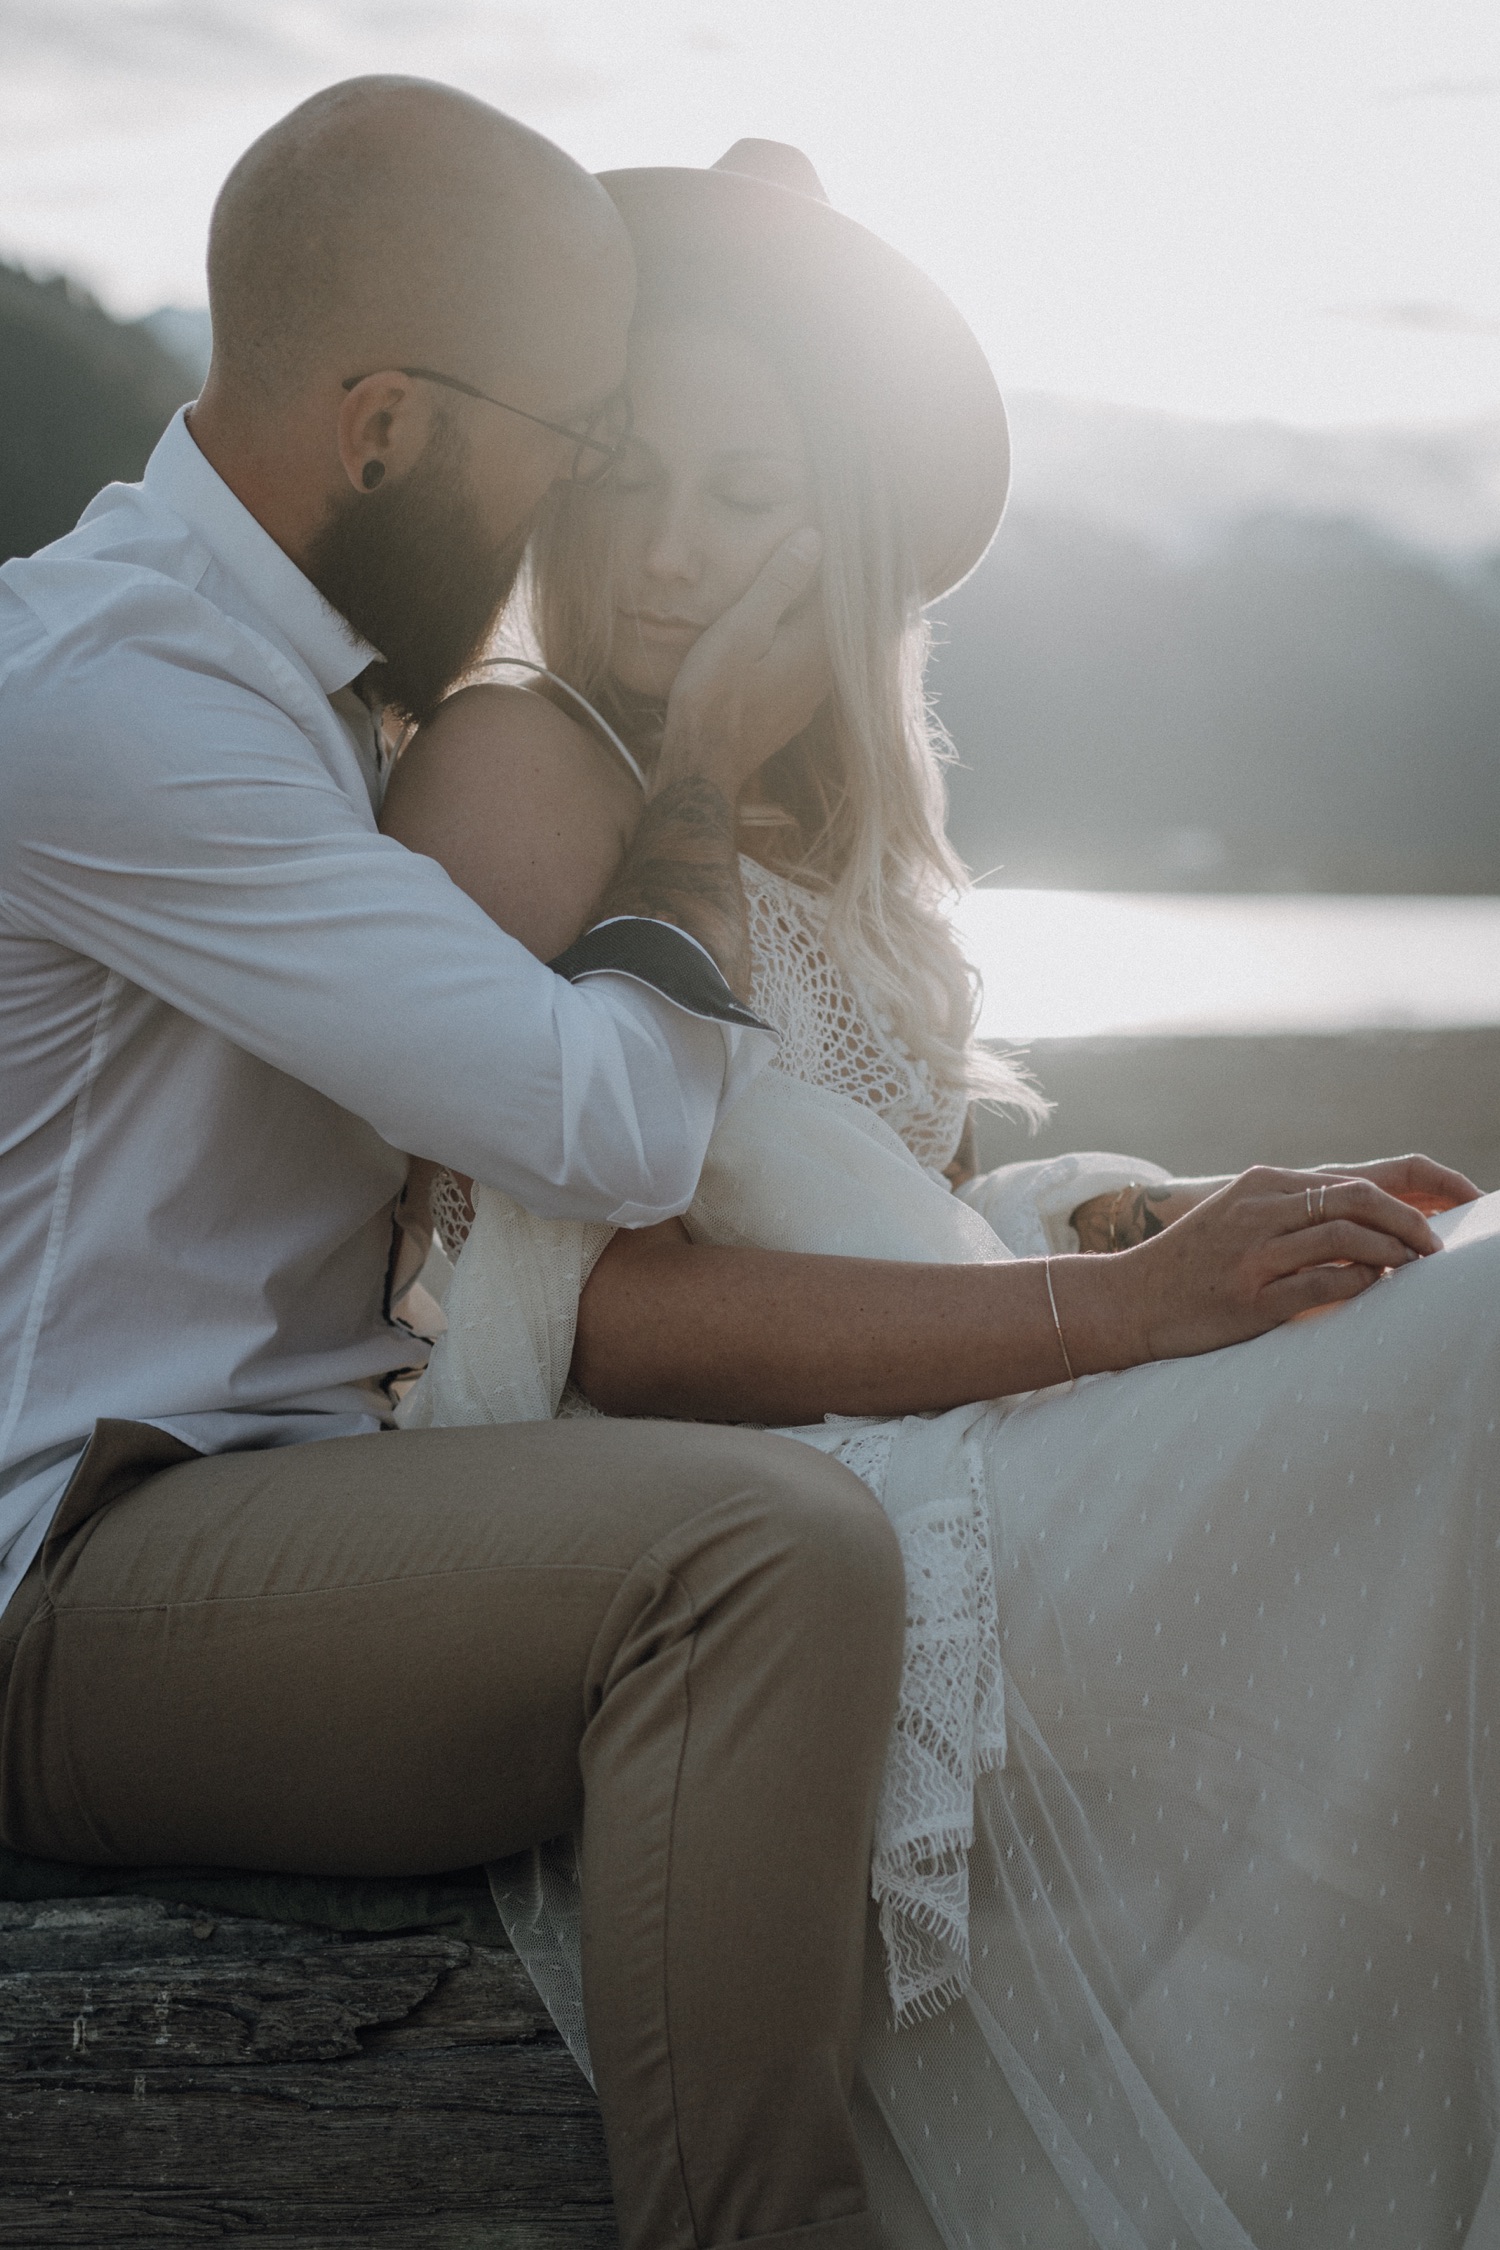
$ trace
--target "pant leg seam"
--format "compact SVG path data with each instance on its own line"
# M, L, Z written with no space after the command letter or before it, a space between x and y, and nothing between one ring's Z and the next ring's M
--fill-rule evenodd
M684 1723L681 1732L668 1827L662 1922L662 1972L664 2034L675 2146L684 2201L695 2245L702 2243L702 2232L697 2216L681 2135L681 2109L678 2095L673 2036L672 1986L670 1972L670 1927L673 1895L675 1838L688 1735L692 1720L691 1672L697 1654L698 1612L685 1585L672 1573L672 1581L688 1600L693 1621L691 1646L683 1678Z
M320 1587L156 1599L139 1603L65 1599L65 1606L54 1606L54 1614L60 1618L83 1614L143 1615L157 1611L239 1604L315 1600L380 1589L391 1585L415 1585L443 1580L534 1571L561 1572L624 1578L636 1565L544 1564L506 1564L455 1566L449 1569L394 1573L382 1577L332 1582Z

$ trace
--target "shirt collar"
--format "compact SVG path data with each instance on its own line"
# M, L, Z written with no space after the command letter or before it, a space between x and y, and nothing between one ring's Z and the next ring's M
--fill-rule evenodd
M306 665L327 695L346 686L380 655L334 610L217 474L190 435L184 407L174 416L152 454L142 479L146 491L184 521L254 600L257 607Z

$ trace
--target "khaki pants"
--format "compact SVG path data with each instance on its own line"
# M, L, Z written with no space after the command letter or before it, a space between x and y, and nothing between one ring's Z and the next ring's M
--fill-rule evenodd
M39 1560L0 1619L0 1833L13 1850L85 1863L202 1864L348 1874L437 1872L486 1861L582 1822L586 2009L626 2250L794 2240L809 2250L865 2250L874 2241L850 2120L870 1831L899 1668L903 1599L900 1557L885 1518L844 1468L788 1439L691 1425L581 1421L392 1434L204 1458L138 1424L101 1423Z

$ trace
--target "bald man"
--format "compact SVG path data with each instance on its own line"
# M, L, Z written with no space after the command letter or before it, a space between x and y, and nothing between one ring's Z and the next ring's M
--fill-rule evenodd
M851 1475L792 1442L748 1431L597 1421L411 1433L390 1430L389 1379L421 1354L390 1305L394 1211L409 1152L495 1184L535 1212L643 1226L687 1206L715 1120L766 1057L770 1038L742 1003L747 946L729 811L742 778L816 700L793 620L817 558L789 547L700 648L671 709L650 806L599 923L550 971L503 934L434 864L378 833L385 709L421 719L485 643L541 498L557 480L607 472L627 413L621 387L633 278L624 230L597 184L552 146L473 100L416 81L360 80L316 96L247 152L220 195L209 245L214 358L202 399L169 427L139 486L106 490L66 539L0 574L0 1837L22 1853L100 1864L186 1863L368 1875L458 1869L581 1828L587 2021L628 2250L748 2242L861 2248L875 2240L849 2121L869 1838L899 1662L903 1581L889 1527Z

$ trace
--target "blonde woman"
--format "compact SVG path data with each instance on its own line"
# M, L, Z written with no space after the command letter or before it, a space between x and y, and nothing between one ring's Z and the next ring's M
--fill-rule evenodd
M449 1327L404 1412L416 1424L607 1410L774 1423L843 1456L892 1514L908 1567L907 1660L875 1840L873 1935L858 2094L874 2201L893 2243L1197 2246L1492 2241L1500 2213L1486 2197L1500 2069L1491 1933L1500 1454L1500 1201L1425 1158L1181 1183L1139 1160L1090 1154L974 1178L963 1150L970 1100L1038 1101L1017 1070L974 1046L974 991L943 914L962 877L943 840L940 747L922 698L923 605L972 568L997 524L1007 472L1003 413L985 362L953 307L896 255L830 210L804 158L751 142L711 170L610 176L642 269L631 369L636 436L608 490L560 496L532 551L532 607L543 690L476 684L445 705L397 770L385 819L540 954L560 955L585 925L649 799L668 703L808 525L823 542L818 594L790 622L827 665L821 699L740 799L751 1002L782 1034L780 1058L721 1125L688 1220L630 1234L537 1220L482 1185L439 1179ZM565 1851L500 1892L514 1935L584 2059ZM785 657L769 606L765 664Z

